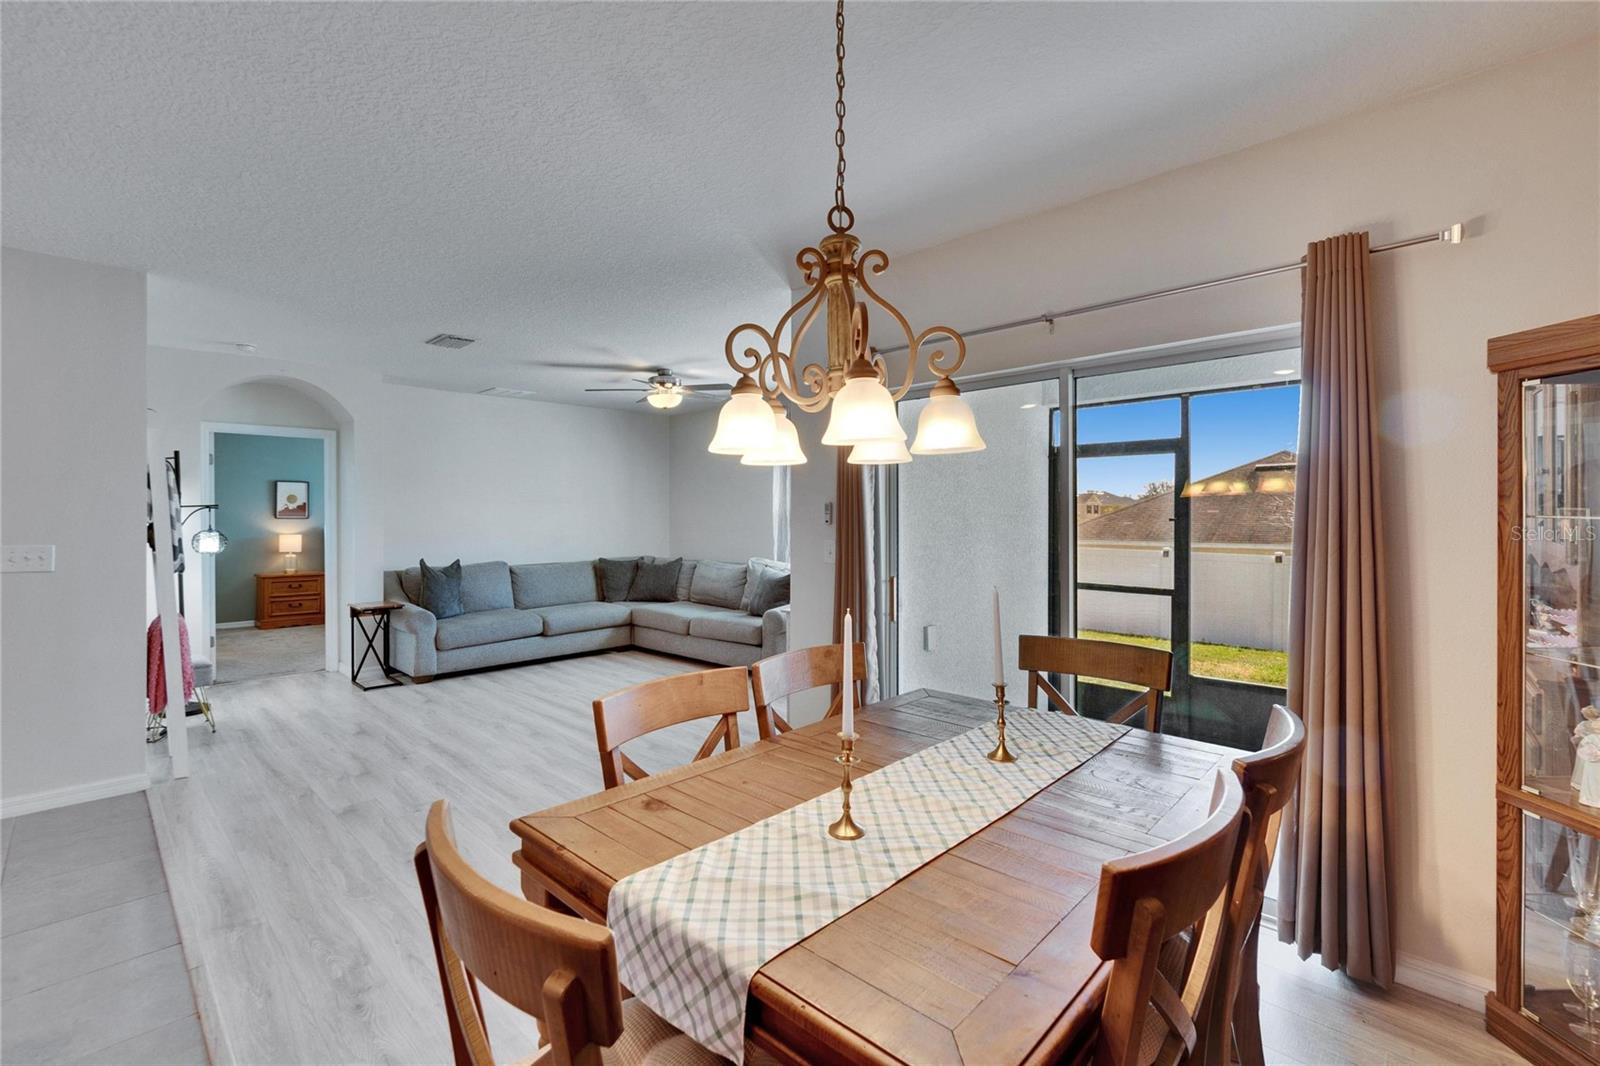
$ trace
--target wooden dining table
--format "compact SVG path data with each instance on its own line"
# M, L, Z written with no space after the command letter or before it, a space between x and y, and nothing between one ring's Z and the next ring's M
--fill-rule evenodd
M749 1038L782 1061L826 1063L973 1064L1045 1063L1071 1056L1093 1039L1108 970L1089 945L1100 871L1104 861L1169 842L1204 821L1216 772L1241 753L1231 748L1133 729L1016 808L765 963L750 984L746 1018ZM620 879L839 787L837 719L830 719L512 821L524 893L532 900L604 923L609 892ZM991 702L923 689L863 707L857 713L857 773L864 774L993 719ZM1010 715L1060 713L1022 709Z

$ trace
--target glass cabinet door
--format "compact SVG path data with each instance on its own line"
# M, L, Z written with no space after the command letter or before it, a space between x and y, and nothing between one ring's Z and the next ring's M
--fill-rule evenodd
M1523 514L1512 536L1521 544L1524 578L1526 636L1523 659L1523 788L1559 803L1576 804L1587 797L1586 808L1600 815L1600 659L1600 579L1596 573L1596 538L1600 531L1600 372L1585 372L1526 383L1523 394Z
M1591 1058L1600 1060L1600 839L1532 814L1523 814L1522 1006L1524 1015L1551 1034Z

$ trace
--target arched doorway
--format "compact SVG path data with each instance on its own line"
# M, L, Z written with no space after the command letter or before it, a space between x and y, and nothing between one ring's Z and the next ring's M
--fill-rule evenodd
M202 557L198 643L213 650L217 683L339 667L340 510L339 474L340 433L351 423L337 402L305 382L287 378L262 378L232 384L211 396L201 407L202 495L215 504L217 528L230 538L227 551Z

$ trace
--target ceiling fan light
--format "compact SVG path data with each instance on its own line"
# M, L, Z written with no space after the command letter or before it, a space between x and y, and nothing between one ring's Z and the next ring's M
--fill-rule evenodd
M740 380L721 409L715 434L707 449L714 454L741 455L770 447L776 430L774 413L756 384L747 375Z
M915 440L909 450L914 455L956 454L983 450L986 445L979 433L972 410L953 383L946 379L935 387L927 404L919 415Z
M859 444L853 447L847 459L848 463L854 465L897 465L911 462L912 458L903 441L879 441Z
M684 396L683 392L673 389L671 390L652 390L646 397L646 402L651 406L658 409L669 410L677 407L682 403Z
M905 441L906 433L899 421L893 397L874 374L849 377L844 385L832 399L829 423L822 439L823 445L846 446L879 441Z
M741 464L749 466L789 466L803 464L808 461L799 441L797 429L780 405L774 404L774 416L775 428L772 444L768 448L747 452L741 459Z

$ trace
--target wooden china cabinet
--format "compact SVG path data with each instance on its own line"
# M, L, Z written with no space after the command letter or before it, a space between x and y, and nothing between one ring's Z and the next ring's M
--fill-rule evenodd
M1487 364L1498 380L1497 985L1485 1004L1489 1032L1537 1063L1600 1063L1600 658L1600 314L1489 340ZM1595 740L1580 746L1573 735L1593 715Z

